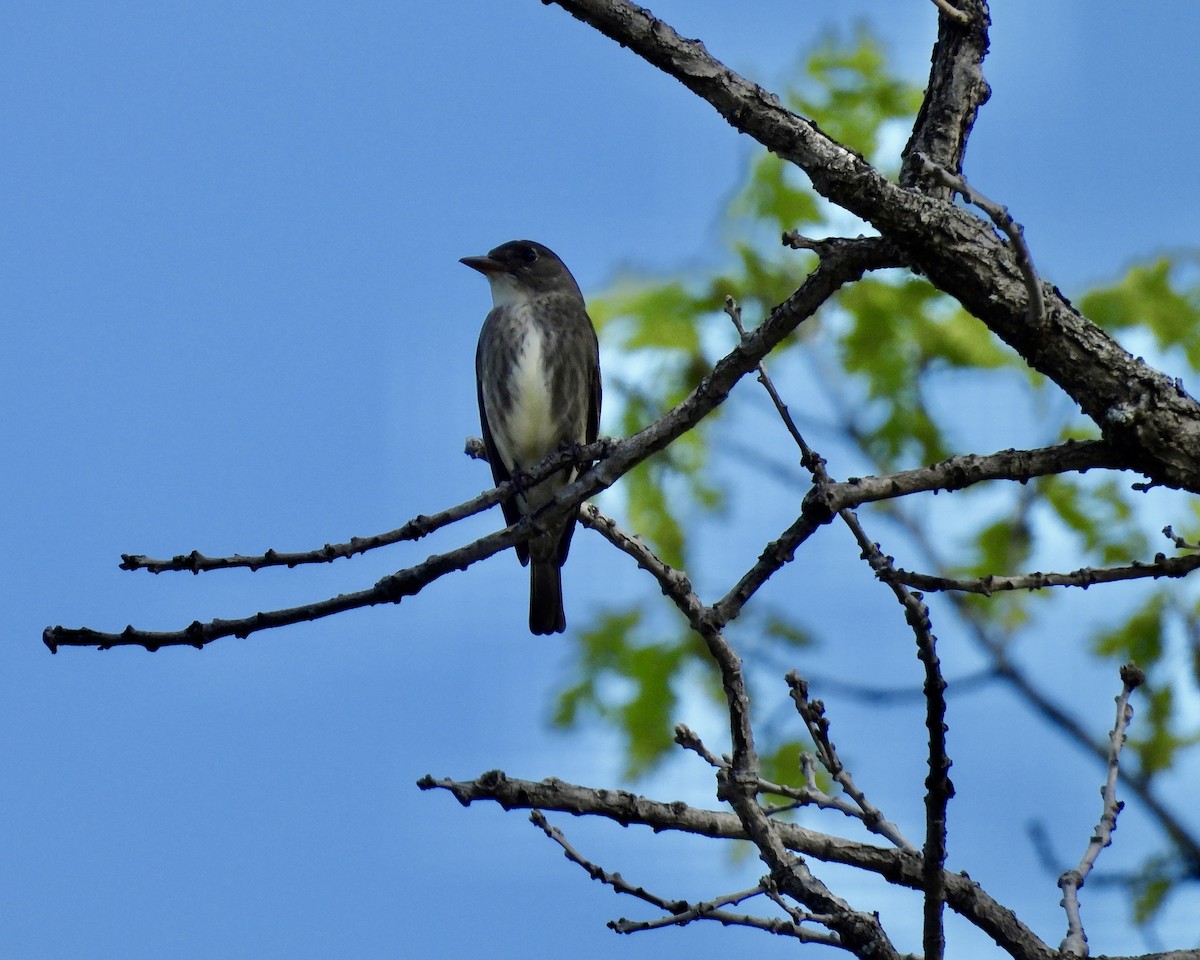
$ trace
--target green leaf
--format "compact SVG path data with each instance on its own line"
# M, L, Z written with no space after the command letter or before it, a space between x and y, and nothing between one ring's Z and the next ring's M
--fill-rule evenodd
M1166 896L1177 881L1177 871L1173 871L1169 862L1160 855L1149 859L1142 867L1133 882L1134 896L1133 914L1135 922L1140 925L1146 924L1155 917L1165 902Z
M803 786L803 780L800 764L800 754L804 751L813 752L812 744L789 740L779 744L768 753L760 756L761 774L763 779L778 784L789 786ZM766 794L764 798L768 802L779 804L789 802L790 798L774 794ZM824 770L820 769L818 777L818 786L827 791L830 781Z
M1200 298L1194 290L1187 294L1175 288L1171 276L1178 266L1177 259L1164 256L1150 262L1133 266L1118 284L1086 294L1080 301L1081 308L1086 315L1100 325L1112 330L1143 328L1152 331L1160 348L1182 347L1193 367L1200 365Z
M910 120L920 107L921 91L913 85L889 74L882 44L864 27L859 27L852 42L844 42L837 33L827 34L820 45L808 58L805 69L810 81L788 95L786 99L789 105L818 124L822 130L844 145L870 158L878 150L880 130L888 120Z
M1156 592L1123 623L1117 627L1100 633L1093 639L1093 647L1097 653L1123 661L1132 659L1144 668L1149 668L1160 660L1163 650L1164 613L1166 604L1164 595Z

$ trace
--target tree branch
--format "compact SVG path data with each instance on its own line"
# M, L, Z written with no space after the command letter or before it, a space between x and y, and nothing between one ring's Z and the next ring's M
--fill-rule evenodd
M628 0L551 0L555 4L630 49L710 103L730 124L805 171L818 193L871 224L938 288L952 296L1039 371L1060 386L1120 449L1128 467L1146 473L1156 483L1200 492L1200 406L1178 383L1125 351L1113 338L1081 315L1055 291L1046 304L1046 324L1040 327L1027 322L1027 288L1013 253L986 224L947 201L921 194L888 180L863 158L830 139L811 122L789 111L778 97L735 73L710 55L701 42L680 37L670 26ZM986 31L986 15L971 18L973 29ZM946 29L960 27L943 20Z
M768 811L771 815L805 806L835 810L846 816L859 820L870 831L884 837L901 849L915 852L916 848L906 839L895 824L887 820L857 787L849 773L842 765L827 735L828 722L823 719L825 737L817 744L822 764L850 798L828 795L817 786L812 769L812 758L806 753L801 755L802 767L805 777L805 786L799 787L758 779L758 791L788 798L796 802ZM676 724L674 741L686 749L693 751L717 770L728 770L729 761L717 757L706 748L698 735L685 724ZM794 676L799 683L806 683L793 672L787 678L790 687ZM816 742L816 736L810 726L810 733ZM802 709L801 713L807 722L808 718Z
M484 537L456 550L430 556L423 562L384 577L368 589L290 608L268 611L237 619L216 619L206 622L195 621L187 627L176 631L151 631L128 626L120 633L108 633L88 628L46 627L42 640L53 654L62 646L95 646L104 651L117 646L140 646L152 653L165 646L190 646L200 649L212 641L231 636L244 639L260 631L323 618L348 611L385 603L398 603L406 597L415 595L428 584L451 571L463 569L530 536L528 520L519 524Z
M924 908L924 948L926 960L940 960L944 955L943 903L945 899L944 866L947 854L947 813L949 801L955 794L948 772L951 765L946 748L946 720L945 684L936 650L936 640L931 627L928 608L919 595L911 593L898 582L891 561L867 535L851 510L842 510L839 515L851 530L862 551L863 558L868 561L879 580L890 588L904 609L906 619L916 638L919 658L925 670L924 688L928 742L928 774L926 780L926 835L923 857L926 880Z
M300 565L331 562L399 542L418 540L446 526L481 512L512 497L517 492L518 480L509 480L462 503L430 515L418 515L393 531L365 537L353 537L348 541L299 552L282 552L271 549L260 555L236 555L210 558L196 550L167 559L156 559L140 554L122 554L121 570L145 569L152 573L183 571L195 573L242 567L255 571L261 568L275 566L295 567ZM613 446L615 441L605 438L589 445L555 451L519 478L521 484L533 484L570 464L586 464L602 459ZM475 438L468 438L466 453L475 457L475 443L482 449L482 442Z
M952 457L926 467L815 486L805 497L804 512L818 517L831 516L845 507L856 507L865 503L897 498L918 492L957 491L988 480L1007 480L1023 482L1036 477L1067 472L1084 472L1095 468L1122 469L1121 458L1114 445L1106 441L1069 441L1054 446L1024 450L1010 449L987 455L970 454Z
M934 0L948 16L939 18L938 37L933 50L930 72L924 97L908 143L902 152L903 163L899 182L905 186L915 186L918 181L911 159L914 153L923 153L948 170L960 172L968 138L979 109L990 98L990 89L983 76L982 63L988 50L990 19L987 3L974 0L957 0L964 7L950 14L948 0ZM948 192L933 185L928 191L934 196L949 197Z
M817 758L833 779L853 801L865 826L873 832L885 837L901 849L913 852L917 849L906 839L895 824L888 820L878 808L870 802L843 764L829 735L829 721L825 714L825 706L822 700L809 700L809 683L794 670L786 676L792 699L816 747Z
M634 921L622 918L607 925L617 933L628 934L671 926L682 926L697 920L713 920L725 925L745 926L807 942L820 943L831 946L841 946L836 937L804 929L796 922L733 913L720 909L766 893L763 883L755 887L693 904L683 900L668 900L627 882L619 873L611 873L585 858L568 842L560 829L551 825L540 810L533 810L530 821L562 848L567 859L584 869L590 877L613 888L615 892L635 897L664 911L668 915L649 921ZM818 919L808 914L806 919Z
M1045 303L1041 282L1024 238L1022 226L1015 221L1006 207L991 200L971 187L962 175L949 171L933 162L919 151L911 155L919 173L929 177L952 191L961 195L966 203L976 206L983 210L1008 237L1028 292L1028 317L1031 324L1041 327L1045 322Z
M958 591L990 596L998 592L1018 590L1037 590L1055 586L1081 587L1085 589L1095 584L1147 578L1182 578L1200 567L1200 555L1169 558L1160 554L1150 563L1136 561L1126 566L1107 568L1082 568L1066 573L1046 573L1038 572L1015 576L989 575L973 579L956 579L917 573L901 569L895 570L898 581L917 589L931 591Z
M447 789L464 807L479 801L495 802L506 810L535 808L607 818L624 826L641 823L657 832L676 831L717 839L742 840L753 839L737 815L693 807L681 802L662 803L621 790L587 788L552 778L539 782L514 779L499 771L491 771L474 780L457 781L426 776L416 783L421 790ZM794 824L777 822L774 827L784 848L819 860L857 867L915 891L925 886L921 856L830 836ZM993 900L977 883L962 875L945 873L947 905L1011 952L1017 960L1052 960L1058 955L1018 920L1014 913Z
M887 245L875 237L835 244L797 290L722 359L684 400L633 437L606 445L606 455L572 483L559 490L552 501L536 518L447 553L431 556L422 563L384 578L370 589L306 605L233 620L196 621L183 630L160 632L129 627L120 633L107 633L89 628L46 627L42 640L53 653L61 646L97 646L138 645L152 651L166 645L200 646L226 635L244 637L261 630L310 620L355 608L399 600L414 594L435 578L464 567L532 535L527 523L543 526L575 509L587 498L612 485L629 470L692 428L727 397L734 385L792 330L816 311L838 289L886 260Z
M1116 795L1120 753L1126 739L1125 732L1133 713L1129 700L1132 691L1145 682L1145 673L1130 661L1121 668L1122 691L1115 699L1117 705L1115 722L1111 732L1108 756L1108 774L1102 791L1103 807L1100 821L1095 829L1078 867L1065 873L1059 878L1058 885L1063 891L1062 904L1068 916L1068 932L1060 947L1061 951L1072 956L1084 957L1088 954L1087 939L1081 921L1078 894L1101 851L1110 844L1123 803L1117 800Z

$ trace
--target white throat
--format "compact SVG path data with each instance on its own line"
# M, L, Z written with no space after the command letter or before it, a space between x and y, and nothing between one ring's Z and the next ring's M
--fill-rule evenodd
M512 277L505 273L487 275L493 300L494 307L522 307L528 305L531 299L527 291L518 286Z

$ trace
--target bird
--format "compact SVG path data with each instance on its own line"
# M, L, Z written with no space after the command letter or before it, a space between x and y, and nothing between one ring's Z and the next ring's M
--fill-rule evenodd
M594 442L598 434L602 389L597 336L578 284L562 260L546 246L530 240L513 240L496 247L483 256L463 257L460 262L482 274L489 282L493 305L482 326L476 353L477 396L484 443L496 486L522 474L562 447ZM574 512L514 547L522 566L530 565L529 629L534 636L561 633L565 628L561 575L578 518ZM536 514L550 502L558 490L572 482L580 471L573 464L535 484L520 487L514 496L501 504L509 526Z

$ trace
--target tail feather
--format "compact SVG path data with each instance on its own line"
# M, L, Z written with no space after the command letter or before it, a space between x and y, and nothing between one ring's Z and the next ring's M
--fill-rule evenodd
M529 624L531 633L535 635L545 635L564 632L565 628L565 615L563 606L560 567L556 562L534 560L531 565Z

